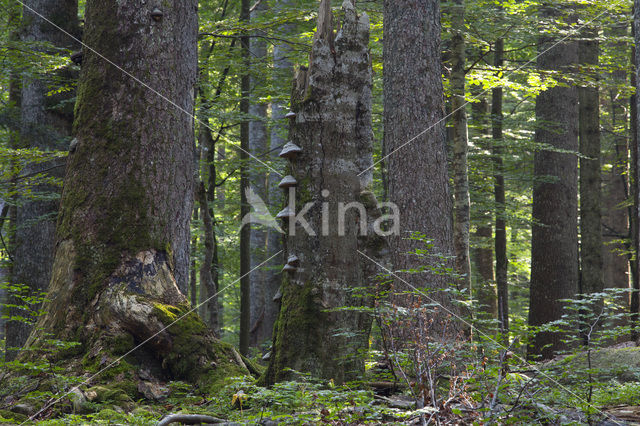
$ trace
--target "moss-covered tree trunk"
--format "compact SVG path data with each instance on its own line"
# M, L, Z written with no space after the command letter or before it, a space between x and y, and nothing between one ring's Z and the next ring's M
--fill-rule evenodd
M266 377L268 383L286 379L288 368L341 382L355 378L365 370L360 352L367 348L371 317L361 310L340 308L368 308L372 299L367 295L372 281L370 262L359 254L359 250L376 257L384 242L372 235L371 223L354 207L347 210L342 221L338 220L340 203L362 202L370 219L375 216L377 202L371 191L371 171L358 175L372 165L371 88L371 69L368 50L369 21L365 13L358 17L351 1L345 0L343 4L344 21L340 30L334 34L330 1L322 0L320 7L318 26L312 49L309 68L299 68L292 97L292 108L297 117L291 119L290 138L303 151L290 160L290 174L297 180L295 209L300 215L307 203L313 203L304 215L308 228L294 219L290 220L286 245L288 257L296 255L300 262L290 262L297 270L284 274L281 311L274 330L274 346ZM359 237L361 224L368 229L368 237Z
M50 289L50 301L45 304L46 313L29 339L30 346L43 342L43 332L51 332L56 338L80 341L80 351L85 366L102 366L116 350L126 352L146 341L133 355L147 355L145 367L165 376L203 382L212 380L230 365L238 365L234 351L220 345L196 314L187 312L189 305L178 284L187 282L189 251L189 222L193 204L193 176L194 138L192 113L196 69L197 3L191 0L164 2L159 6L143 1L89 0L86 5L84 41L91 49L85 48L75 113L74 132L77 144L68 161L57 229L57 243Z

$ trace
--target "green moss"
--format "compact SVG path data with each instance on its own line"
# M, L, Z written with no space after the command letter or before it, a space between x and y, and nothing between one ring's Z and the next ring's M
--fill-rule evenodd
M137 398L137 389L131 382L131 386L125 385L121 382L119 383L115 383L103 386L95 386L87 389L86 393L90 394L94 391L96 395L92 402L97 403L102 403L109 402L117 404L122 403L128 404L129 403L133 403L133 398Z
M126 353L135 347L135 342L133 336L127 333L123 333L110 339L109 347L111 351L114 355L122 355Z
M9 424L17 423L21 423L27 420L27 416L22 414L16 413L14 413L8 410L0 409L0 421L3 422L12 422Z
M299 179L298 184L296 190L296 197L297 211L301 210L305 204L312 201L313 197L309 189L310 187L310 177L307 176Z
M317 335L317 322L322 320L324 313L319 309L315 299L314 283L308 282L302 287L291 283L285 278L281 310L274 329L274 348L271 361L264 375L260 378L259 383L269 385L288 379L290 374L287 370L291 368L296 368L295 361L301 359L300 353L307 354L316 353L323 345L321 337Z
M196 384L205 389L214 389L222 383L226 377L246 375L250 373L236 362L233 347L214 338L209 329L195 313L191 312L188 305L173 306L156 303L154 307L153 314L165 325L173 340L170 352L163 354L163 367L168 369L175 379L183 379ZM213 360L209 364L203 365L201 360Z

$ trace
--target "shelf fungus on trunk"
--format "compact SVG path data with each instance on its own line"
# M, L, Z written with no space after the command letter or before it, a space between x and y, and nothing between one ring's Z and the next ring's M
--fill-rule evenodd
M291 265L295 267L299 266L300 262L300 259L294 254L293 254L288 257L287 264Z
M297 145L291 141L288 141L284 146L282 150L279 155L282 158L286 158L291 160L301 153L302 153L302 149Z
M291 208L287 206L276 215L276 218L281 219L286 219L290 218L295 217L295 213Z
M286 263L288 264L285 264L282 270L283 272L287 272L292 273L297 271L297 267L293 266L293 265Z
M288 188L297 186L297 181L293 176L289 175L287 175L282 179L278 185L281 188L286 189Z
M154 21L158 22L162 19L164 15L162 11L158 8L157 7L153 9L151 13L151 16Z
M285 118L290 119L292 119L296 118L297 114L295 112L291 111L289 111L285 116Z

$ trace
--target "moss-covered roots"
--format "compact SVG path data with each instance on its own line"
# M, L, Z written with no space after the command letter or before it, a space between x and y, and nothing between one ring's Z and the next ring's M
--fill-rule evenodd
M131 383L125 393L133 398L139 393L139 382L159 383L168 380L185 380L207 390L217 387L225 377L249 374L250 370L234 348L217 340L211 331L191 308L186 298L178 289L172 273L172 266L165 251L147 250L125 258L103 283L100 290L85 304L72 299L79 280L75 262L78 257L70 240L60 244L53 273L52 297L45 307L47 314L41 318L38 329L42 330L33 334L28 343L33 350L24 355L39 357L44 355L54 362L64 365L66 370L77 375L99 373L90 383L95 384L113 381ZM81 343L71 351L53 353L41 346L46 341L44 332L50 332L57 338L76 341Z

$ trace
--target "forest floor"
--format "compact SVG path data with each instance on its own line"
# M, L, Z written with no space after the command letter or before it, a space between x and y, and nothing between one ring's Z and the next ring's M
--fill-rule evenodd
M87 376L71 377L35 364L4 364L0 370L0 425L32 424L47 425L163 425L170 424L275 425L308 425L317 424L338 425L391 424L413 425L430 424L549 424L640 425L640 348L631 342L589 352L579 352L537 365L525 371L510 367L495 368L485 365L481 374L467 372L456 377L441 374L435 385L424 390L427 398L415 398L420 384L410 379L408 385L391 379L382 362L370 362L364 381L339 386L329 381L300 376L297 381L283 382L267 388L256 385L254 376L230 377L214 389L203 392L182 381L152 381L115 374L109 380L82 384ZM435 395L437 404L432 404L429 395ZM6 373L20 368L20 375ZM421 407L417 400L425 401Z

